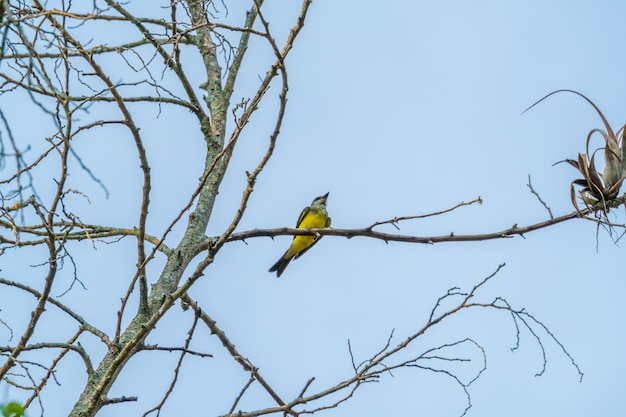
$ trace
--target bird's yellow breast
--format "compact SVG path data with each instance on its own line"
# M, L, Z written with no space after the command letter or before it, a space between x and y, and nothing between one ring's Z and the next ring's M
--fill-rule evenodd
M326 223L328 216L326 210L315 207L311 207L310 211L303 218L297 228L322 228L326 227ZM299 253L313 244L317 238L316 236L295 236L291 245L288 251L285 255L285 258L293 256Z
M321 228L325 227L327 218L328 216L325 210L314 207L312 207L308 213L304 217L301 222L298 226L298 228Z

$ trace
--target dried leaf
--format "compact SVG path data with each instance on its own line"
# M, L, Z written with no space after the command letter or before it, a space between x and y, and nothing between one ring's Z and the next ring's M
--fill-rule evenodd
M595 153L591 156L590 160L588 172L590 183L589 185L590 191L596 198L600 199L603 194L604 188L604 184L597 171L595 165Z
M573 206L575 207L578 212L580 212L580 210L577 204L576 199L576 194L574 186L574 182L572 182L570 186L570 195Z
M598 133L602 135L605 143L608 144L608 143L610 139L606 132L605 131L601 129L595 128L590 131L587 136L586 144L585 149L586 147L586 151L589 155L590 151L589 148L590 140L594 133Z
M605 182L605 186L609 188L618 181L623 174L622 162L617 154L617 149L614 151L608 148L605 148L605 166L603 174L603 179Z
M626 163L626 125L623 125L618 134L621 132L621 150L620 157L622 161L622 169L626 169L626 166L624 166L624 163Z
M581 193L581 197L587 206L590 206L595 204L599 202L600 200L590 196L589 195L587 192L583 191Z
M605 191L605 198L610 200L616 198L618 195L621 187L625 179L624 175L619 180Z
M559 163L565 162L571 165L575 168L580 171L579 165L577 161L575 160L570 159L566 159L558 162L553 165L555 165Z

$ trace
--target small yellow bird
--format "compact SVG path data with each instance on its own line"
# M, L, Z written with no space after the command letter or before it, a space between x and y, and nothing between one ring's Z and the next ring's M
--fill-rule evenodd
M326 228L331 226L331 219L328 215L326 208L326 204L329 193L326 193L325 195L315 198L310 207L306 207L301 213L297 222L296 228L310 229L313 228ZM294 238L289 248L285 253L269 270L269 272L275 272L279 278L291 261L298 258L313 246L322 236L302 235L294 236Z

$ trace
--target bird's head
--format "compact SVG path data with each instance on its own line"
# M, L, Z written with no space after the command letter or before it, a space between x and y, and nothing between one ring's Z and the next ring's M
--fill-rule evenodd
M326 193L326 194L315 198L312 203L311 205L326 205L329 192Z

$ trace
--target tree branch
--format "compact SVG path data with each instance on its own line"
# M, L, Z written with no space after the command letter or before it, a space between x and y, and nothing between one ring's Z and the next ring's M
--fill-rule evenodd
M271 237L288 235L293 236L308 235L345 237L349 239L356 237L365 237L377 239L387 242L400 242L430 244L446 242L462 242L492 240L519 236L564 222L579 218L586 218L590 214L602 210L606 207L618 207L626 202L626 197L621 197L605 204L600 203L583 210L574 212L526 226L520 226L516 224L509 228L493 232L467 235L451 233L446 235L421 237L417 236L388 233L371 230L378 225L392 223L400 219L408 219L419 218L425 216L408 216L385 221L377 222L370 226L357 229L326 228L318 229L301 229L284 227L271 229L255 229L231 234L226 242L243 241L255 237ZM206 242L205 249L210 244Z

